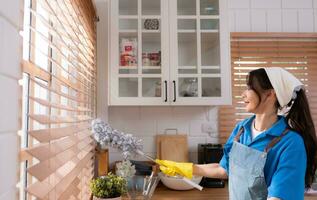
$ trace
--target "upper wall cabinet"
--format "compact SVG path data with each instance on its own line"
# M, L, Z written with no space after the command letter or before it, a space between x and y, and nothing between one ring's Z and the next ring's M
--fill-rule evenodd
M111 0L110 21L110 47L109 51L110 57L109 80L109 105L221 105L231 103L231 83L228 24L227 15L227 0L221 0Z

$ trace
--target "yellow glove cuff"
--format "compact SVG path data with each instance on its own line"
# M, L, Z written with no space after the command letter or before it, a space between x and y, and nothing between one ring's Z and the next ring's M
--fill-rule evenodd
M177 167L181 173L180 173L181 175L186 177L190 179L192 179L193 173L193 163L177 163L176 167L177 165Z

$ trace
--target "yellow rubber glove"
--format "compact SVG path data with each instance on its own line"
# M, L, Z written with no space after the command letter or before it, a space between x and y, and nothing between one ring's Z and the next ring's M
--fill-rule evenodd
M166 160L162 160L156 159L155 162L160 165L160 170L165 174L171 176L179 175L192 179L193 173L193 163L185 163L177 162Z

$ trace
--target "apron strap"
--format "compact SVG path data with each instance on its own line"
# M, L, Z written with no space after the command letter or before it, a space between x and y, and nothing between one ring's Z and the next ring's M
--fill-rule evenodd
M289 129L286 128L280 136L274 138L266 147L264 151L264 152L268 153L269 150L275 146L273 145L276 145L282 138L284 136L288 133Z
M266 147L264 151L265 152L267 153L270 149L274 147L282 138L284 136L288 133L289 129L286 128L280 136L274 138ZM242 135L244 131L243 125L239 130L238 134L234 137L234 141L239 142L241 134Z
M240 137L244 131L243 125L239 130L238 134L235 136L234 141L239 142L240 138Z

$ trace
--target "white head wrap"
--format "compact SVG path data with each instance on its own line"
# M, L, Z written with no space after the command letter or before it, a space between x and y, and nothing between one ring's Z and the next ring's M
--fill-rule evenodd
M264 68L273 87L275 91L277 98L278 101L281 107L285 106L289 103L291 99L295 99L296 97L296 91L298 91L302 88L304 84L300 81L293 75L287 71L279 67L272 67L268 68Z

